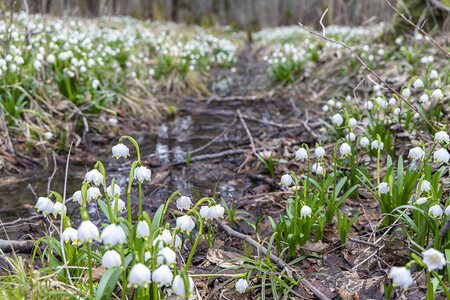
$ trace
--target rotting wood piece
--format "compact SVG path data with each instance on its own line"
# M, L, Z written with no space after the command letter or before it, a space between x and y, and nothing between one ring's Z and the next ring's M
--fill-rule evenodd
M35 245L34 241L28 240L22 240L24 241L18 240L5 240L1 239L0 242L0 248L3 252L8 253L15 252L28 253L32 253L34 249Z

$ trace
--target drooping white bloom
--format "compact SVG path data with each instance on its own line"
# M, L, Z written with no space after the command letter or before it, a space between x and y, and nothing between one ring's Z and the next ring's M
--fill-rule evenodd
M450 158L450 155L446 149L443 148L438 150L433 154L434 158L434 161L437 162L444 163L448 163Z
M423 257L423 261L427 266L429 271L435 270L437 269L441 269L446 265L446 261L443 253L442 253L438 251L433 248L430 248L423 252L422 253Z
M419 189L422 192L427 192L431 190L431 185L429 181L427 180L423 180Z
M400 114L400 108L396 107L395 109L394 107L393 114L397 116Z
M428 199L425 197L420 197L422 198L418 198L414 203L414 204L421 205L427 202Z
M285 186L288 187L293 184L294 181L291 175L289 174L285 174L281 177L280 184Z
M354 118L350 118L348 122L348 125L351 127L355 126L357 124L357 120Z
M328 105L324 105L322 108L322 111L326 112L329 111L329 106Z
M248 283L245 279L241 278L236 282L235 287L237 292L242 294L243 293L245 292L248 287Z
M53 206L53 208L52 212L55 218L56 218L57 214L59 214L64 217L66 214L67 209L66 205L63 205L63 203L57 201Z
M365 146L369 145L370 142L368 138L366 137L362 137L360 140L360 145L363 147L367 147Z
M117 209L120 213L121 212L125 210L126 210L126 204L123 200L120 199L114 200L111 202L111 207L114 213L115 213L116 209L116 200L117 202Z
M35 206L36 207L38 212L42 211L44 216L46 216L51 213L53 213L54 204L49 198L45 197L39 197L37 202Z
M402 96L407 98L411 96L411 92L409 88L404 88L401 92L401 94Z
M384 182L381 182L378 187L379 193L381 194L385 194L389 192L390 191L390 187L389 187L388 183Z
M429 101L429 97L428 94L424 93L426 94L421 95L419 99L419 102L426 103Z
M49 54L46 58L47 62L51 64L52 64L54 63L56 59L54 55L53 54Z
M352 132L350 132L346 135L346 139L352 141L354 141L356 139L356 135Z
M44 133L44 137L48 140L53 138L53 133L49 131L48 131Z
M176 228L180 228L181 232L187 231L185 232L188 234L189 234L195 226L195 224L191 217L187 215L179 217L176 220Z
M324 175L324 169L322 165L317 163L315 163L314 165L313 163L312 170L313 172L319 175Z
M432 98L437 99L438 99L442 100L444 96L442 90L440 89L435 89L432 93Z
M305 205L303 206L302 207L300 213L300 217L302 218L306 216L309 217L311 217L312 210L309 206Z
M343 143L340 147L340 152L342 157L347 157L345 156L351 155L351 146L347 143Z
M92 82L92 87L93 89L97 89L100 85L100 81L98 79L94 79Z
M181 196L177 199L176 203L177 209L181 210L182 211L184 209L189 210L189 209L192 204L191 198L187 196Z
M335 124L339 126L343 123L343 119L341 115L340 114L336 114L334 115L333 115L332 119Z
M150 258L151 260L151 253L148 251L144 253L144 261L147 262Z
M134 179L136 179L140 182L142 183L145 180L151 181L151 170L143 166L139 167L136 167L134 173Z
M389 105L392 105L393 106L397 104L397 100L393 97L392 96L389 100Z
M212 206L210 208L209 216L210 215L212 219L216 219L222 218L225 210L223 206L219 204Z
M101 239L107 249L113 247L117 244L123 244L127 241L125 232L121 226L119 225L114 224L110 224L102 231L101 235Z
M129 276L129 280L128 287L134 286L136 288L140 286L147 288L149 283L151 283L151 272L149 268L143 264L139 263L134 265L130 272Z
M156 283L158 288L163 286L167 287L171 285L173 278L173 274L170 268L166 265L162 265L153 271L152 277L152 281Z
M80 189L79 191L77 191L73 194L72 199L74 203L75 201L79 203L81 206L83 201L82 198L82 194Z
M450 216L450 205L448 205L445 209L445 214L448 216Z
M121 266L122 263L120 254L117 251L113 250L109 250L105 252L102 258L102 265L105 269L106 270L110 269L114 269Z
M410 149L408 157L412 158L414 160L418 159L419 160L423 160L425 153L422 148L418 147L416 147L411 149Z
M211 211L209 206L202 206L200 210L200 214L204 220L212 219L212 217L210 213Z
M398 286L402 287L406 289L407 288L413 284L413 278L412 278L410 270L405 267L392 267L392 268L389 274L389 278L391 278L393 282L393 286Z
M329 99L327 102L328 105L331 106L335 106L335 101L333 99Z
M101 193L99 188L95 187L91 187L87 189L87 201L89 202L94 199L95 200L97 200L100 195L101 197Z
M150 229L148 223L145 221L139 221L137 226L136 233L136 237L139 238L144 238L144 240L147 240L150 234Z
M177 275L174 279L172 284L172 288L173 292L178 296L176 297L184 298L186 297L185 292L185 286L183 278L182 279L181 275ZM194 283L191 277L189 275L188 277L189 287L188 289L189 295L186 296L188 296L191 294L194 288Z
M429 76L430 79L436 79L438 78L438 74L436 70L431 70Z
M182 240L179 235L176 235L175 238L174 242L173 240L173 245L171 246L173 246L177 249L181 249L182 245L183 247Z
M111 185L107 187L107 193L110 198L115 198L115 196L120 196L121 194L120 186L119 185L115 183L114 186L114 193L113 190L113 186Z
M78 235L77 237L79 242L82 243L87 242L91 242L95 240L100 240L100 237L99 232L97 228L91 221L87 220L82 222L78 229Z
M375 141L372 141L371 145L372 149L379 149L383 150L384 148L384 143L382 142L380 142L380 147L379 145L379 141L377 140L373 140Z
M442 131L435 133L435 140L439 142L448 142L450 138L448 134L447 133L447 132Z
M301 147L298 151L297 149L296 156L296 160L300 160L302 161L308 158L308 154L306 149L302 148Z
M368 102L364 103L364 108L365 108L369 110L373 109L374 106L372 101L366 101Z
M85 182L91 183L91 182L97 185L101 184L103 181L103 175L96 169L94 169L86 173L84 181Z
M164 264L169 266L173 268L175 266L176 260L176 255L174 251L170 248L169 247L165 247L159 251L156 258L158 265L160 265Z
M122 143L120 143L112 147L112 156L117 158L122 157L126 158L130 155L129 152L129 148L125 145Z
M438 218L442 216L443 215L443 211L439 204L437 204L430 207L429 210L428 214L433 216L434 218Z
M72 241L72 244L76 244L78 243L77 234L78 234L77 230L71 227L67 227L63 232L62 237L65 243L67 243L70 241Z
M170 246L172 244L173 240L172 234L171 234L169 230L165 229L154 239L153 244L153 246L160 250L166 246Z
M320 158L325 156L326 155L325 151L323 147L320 146L316 148L315 151L316 156Z
M422 80L418 78L414 81L413 85L415 87L413 88L419 89L424 87L424 84Z

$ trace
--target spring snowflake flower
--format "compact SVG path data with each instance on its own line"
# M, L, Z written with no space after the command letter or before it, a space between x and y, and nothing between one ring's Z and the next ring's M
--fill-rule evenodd
M302 207L300 213L300 217L302 218L306 216L309 217L311 217L312 210L309 206L305 205L303 206Z
M121 226L119 225L114 224L110 224L102 231L101 236L100 236L102 241L107 249L113 247L117 244L123 244L127 241L125 232Z
M288 187L293 184L294 181L291 175L287 174L286 174L281 177L280 184L285 186Z
M113 193L113 189L112 185L111 185L107 187L107 191L106 191L109 197L111 198L115 198L115 196L120 196L121 194L120 186L119 185L115 183L114 186L114 196Z
M412 278L410 270L405 267L392 267L392 268L389 274L389 278L392 278L393 284L394 286L398 286L402 287L406 289L407 288L413 284L413 278Z
M362 147L367 147L365 146L369 145L370 142L368 138L366 137L362 137L360 141L359 142Z
M333 99L329 99L327 102L328 105L331 106L335 106L335 101Z
M204 220L212 219L212 217L210 213L211 212L210 207L206 206L202 206L199 213L200 213L200 214Z
M445 210L445 214L448 216L450 216L450 205L448 205Z
M164 264L173 268L175 266L176 262L176 255L174 251L170 248L169 247L165 247L158 252L156 260L159 266L160 265Z
M192 201L191 201L190 197L186 196L181 196L177 199L176 203L177 209L179 209L181 211L184 209L189 210L190 206L192 205Z
M423 261L427 266L429 271L435 270L437 269L441 269L446 265L446 261L443 253L442 253L438 251L433 248L430 248L423 252L422 253L423 257Z
M435 162L446 163L448 163L450 159L450 155L446 149L443 148L438 150L433 154L434 160Z
M423 160L424 156L425 156L425 152L420 147L417 147L410 149L408 157L412 158L414 160L418 159L419 160Z
M348 125L351 127L355 126L357 124L357 120L354 118L350 118L348 122Z
M243 293L245 292L248 287L248 282L244 279L241 278L236 282L235 287L237 292L242 294Z
M66 244L70 242L68 241L72 241L72 244L76 244L78 243L77 234L78 236L78 231L75 229L71 227L68 227L63 231L62 238Z
M195 225L195 224L191 217L187 215L179 217L176 220L176 228L180 228L181 232L185 232L184 231L188 234L194 229Z
M161 250L163 247L172 245L173 239L172 235L169 230L165 229L154 239L153 244L154 247L157 247L158 250Z
M394 107L393 113L396 117L397 116L400 114L400 108L396 107L395 109Z
M166 265L162 265L153 271L152 277L152 281L156 283L158 288L165 286L167 287L171 285L173 278L173 274L170 268Z
M371 145L372 149L378 149L383 150L384 148L384 143L382 142L381 141L379 146L379 141L377 140L373 140L375 141L372 141Z
M429 97L428 94L424 94L420 96L419 101L419 102L426 103L429 101Z
M329 106L328 105L324 105L322 108L322 111L326 112L329 111Z
M83 201L82 198L82 194L80 189L79 191L77 191L73 194L72 198L73 202L78 202L81 206Z
M56 60L55 56L53 54L49 54L46 58L46 61L51 64L53 64Z
M38 212L42 211L44 216L46 216L51 213L53 213L54 204L49 198L45 197L39 197L37 202L35 206L36 207Z
M341 115L340 114L336 114L334 115L333 115L332 119L335 124L339 126L343 123L343 119Z
M144 261L147 262L150 258L151 260L151 256L152 257L150 252L148 251L144 253Z
M98 79L94 79L92 82L92 87L93 89L97 89L100 85L100 81Z
M340 152L342 157L347 157L345 156L351 155L351 146L347 143L343 143L340 147Z
M326 155L325 151L323 147L320 146L316 148L315 151L316 156L320 158L325 156Z
M296 160L298 160L305 161L303 160L308 159L308 154L306 149L302 148L301 147L298 151L297 149L296 156Z
M91 221L87 220L82 222L78 229L78 233L77 237L79 242L82 243L87 242L91 242L95 240L100 240L100 237L99 232L97 228Z
M44 137L48 140L49 140L53 138L53 133L49 131L48 131L44 133Z
M90 187L87 191L87 201L89 202L94 199L95 200L97 200L100 195L101 197L101 193L99 188L95 187Z
M422 198L418 198L414 203L414 204L421 205L427 202L428 199L425 197L420 197Z
M406 98L409 98L411 96L411 92L409 88L405 88L401 91L401 95Z
M66 215L67 207L60 202L55 202L54 206L53 204L53 208L52 212L55 218L56 218L57 214L61 215L63 218Z
M212 219L216 219L223 218L224 212L225 210L223 206L219 204L213 206L212 207L211 205L209 214L211 218Z
M143 166L139 167L136 167L134 173L134 179L136 179L140 182L142 183L145 180L151 181L151 170Z
M381 182L378 187L378 188L380 194L385 194L389 193L390 189L389 184L385 182Z
M150 234L150 229L148 223L145 221L139 221L137 226L136 233L136 237L139 238L144 238L144 240L147 240Z
M419 89L424 87L424 84L422 80L418 78L418 79L415 80L413 84L414 88Z
M437 99L438 99L442 100L444 96L442 90L440 89L435 89L432 93L432 98Z
M346 137L347 140L354 141L356 140L356 135L352 132L351 132L347 134Z
M116 199L118 200L114 200L111 203L111 207L114 213L115 213L116 201L117 201L117 209L120 213L125 210L126 210L126 205L124 201L120 199Z
M438 78L438 74L436 70L431 70L429 76L430 79L436 79Z
M126 158L130 155L129 152L129 148L125 145L122 143L120 143L112 147L112 156L117 158L122 157Z
M319 175L324 175L324 169L322 165L317 163L315 163L314 165L313 163L312 170L313 172Z
M120 254L117 251L113 250L109 250L105 252L102 258L102 265L105 269L106 270L110 269L114 269L121 266L122 263Z
M448 134L447 133L447 132L442 131L435 133L435 140L439 142L448 142L450 138Z
M372 101L366 101L368 102L364 103L364 105L363 105L365 109L370 110L372 110L374 106Z
M442 216L443 215L443 211L441 207L437 204L430 207L429 210L428 214L433 216L434 218L438 218Z
M172 288L173 292L178 296L176 297L185 298L185 284L183 278L180 276L182 275L176 275L174 279L172 284ZM192 292L194 288L194 283L191 277L189 276L188 275L188 280L189 284L188 291L189 294L187 296L191 295Z
M91 183L91 182L97 185L101 184L103 181L103 175L96 169L94 169L86 173L84 181L85 182Z
M128 287L134 286L136 288L140 286L147 288L149 283L151 283L151 272L149 268L143 264L139 263L134 265L130 272L129 276L129 280Z
M431 190L431 185L429 181L425 180L423 180L419 189L422 192L427 192Z
M393 97L392 96L389 100L389 105L394 106L397 104L397 100Z

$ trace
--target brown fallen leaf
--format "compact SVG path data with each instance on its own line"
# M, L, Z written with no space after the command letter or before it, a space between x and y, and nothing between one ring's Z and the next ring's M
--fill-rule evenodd
M230 261L228 260L240 257L238 254L231 252L215 248L210 248L207 253L206 258L208 261L219 266L223 268L228 268L241 265L243 264L243 261L238 260L234 260Z

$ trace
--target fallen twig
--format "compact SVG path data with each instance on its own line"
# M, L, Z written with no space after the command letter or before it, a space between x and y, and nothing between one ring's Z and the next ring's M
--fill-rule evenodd
M56 173L58 168L57 169L56 154L53 150L52 152L52 156L54 165L54 167L53 171L51 175L48 179L47 190L47 194L50 194L50 189L51 183Z

